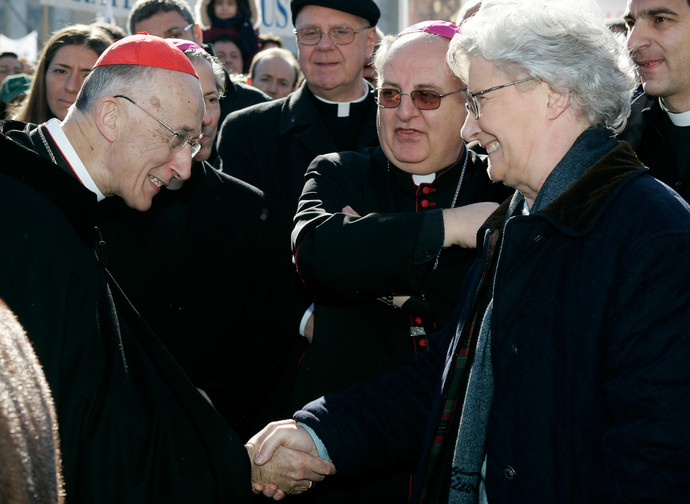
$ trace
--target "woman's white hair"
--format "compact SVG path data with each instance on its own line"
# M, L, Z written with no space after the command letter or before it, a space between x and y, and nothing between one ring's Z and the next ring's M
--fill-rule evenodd
M590 0L484 0L477 14L462 24L461 33L452 40L448 54L448 62L452 70L466 82L470 57L480 56L494 64L496 68L516 78L531 76L545 82L557 93L571 93L573 106L594 126L603 125L616 133L623 129L630 111L631 96L637 85L635 69L623 37L613 34L607 27L598 5Z

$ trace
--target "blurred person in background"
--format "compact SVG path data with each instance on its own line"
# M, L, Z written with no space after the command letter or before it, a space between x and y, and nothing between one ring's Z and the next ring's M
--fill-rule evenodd
M384 35L381 29L377 27L376 30L376 37L374 47L372 54L368 57L365 63L363 71L363 75L364 79L368 82L374 87L376 87L377 76L375 68L373 63L375 54L384 36Z
M31 76L21 73L12 75L4 79L0 88L0 102L4 111L5 116L9 117L13 114L15 109L20 106L30 89L32 80ZM0 115L0 119L4 119L4 115Z
M97 27L88 25L71 25L55 32L45 44L37 65L31 88L23 103L13 114L13 119L38 124L54 117L62 121L74 102L83 83L98 58L113 41L110 34Z
M115 24L103 22L94 22L90 25L99 28L109 33L114 42L122 39L127 36L127 32L123 29Z
M22 64L17 54L12 52L2 52L0 55L0 85L7 76L22 73L24 73L24 69Z
M302 75L299 67L299 63L291 51L280 48L271 48L260 51L255 57L249 70L248 83L266 93L274 99L284 97L296 90L301 80Z
M0 86L6 77L17 74L24 73L23 66L16 53L10 52L2 52L0 55ZM6 110L6 103L0 99L0 119L5 118Z
M0 85L2 85L6 77L19 74L24 73L24 68L16 53L7 51L0 53ZM4 99L0 99L0 119L4 119L7 113L7 101Z
M262 11L261 6L263 2L259 0L197 0L196 5L196 17L203 31L203 38L206 43L214 43L221 37L230 37L236 44L242 55L243 66L234 73L243 74L248 73L250 65L255 54L260 50L259 33L259 27L261 23Z
M259 38L260 42L260 46L261 50L263 50L275 47L276 48L283 48L283 39L278 35L271 32L264 34L260 34Z
M228 35L218 35L211 43L214 55L218 58L230 75L240 75L244 73L244 57L237 40Z

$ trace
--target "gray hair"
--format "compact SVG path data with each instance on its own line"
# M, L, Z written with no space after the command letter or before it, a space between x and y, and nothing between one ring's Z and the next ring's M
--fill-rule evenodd
M381 85L382 81L383 67L387 59L389 53L394 43L403 38L409 39L409 41L420 39L430 41L443 37L434 34L422 32L412 32L412 33L389 35L384 36L374 55L373 61L372 63L377 75L377 85ZM457 74L452 76L457 78Z
M138 65L109 65L95 67L85 80L75 102L75 108L84 113L89 112L96 100L102 96L120 94L127 94L130 90L137 89L143 86L151 86L154 74L158 69L153 67Z
M461 33L452 40L448 54L448 62L452 70L467 82L469 58L480 56L494 64L496 68L517 78L530 76L545 82L557 93L571 93L573 107L594 126L603 125L617 134L625 127L633 92L637 85L635 70L623 37L614 35L607 27L598 6L593 3L558 0L484 0L477 14L462 24Z
M192 63L207 61L211 66L219 98L224 97L226 86L226 72L224 71L224 67L220 62L217 57L213 56L204 50L198 49L189 49L184 51L185 54Z

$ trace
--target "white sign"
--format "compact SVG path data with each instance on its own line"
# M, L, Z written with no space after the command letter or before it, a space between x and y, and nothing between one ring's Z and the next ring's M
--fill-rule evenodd
M37 59L37 43L38 39L36 30L23 37L16 39L12 39L1 34L0 35L0 52L4 52L6 51L13 52L20 57L25 57L28 61L35 62Z
M622 18L626 7L626 0L597 0L605 17L608 18Z
M115 16L126 18L129 14L131 8L136 0L41 0L40 4L76 10L105 14L107 12Z
M281 37L286 48L291 49L296 47L290 8L290 0L260 0L262 12L261 23L259 30L261 34L272 33Z

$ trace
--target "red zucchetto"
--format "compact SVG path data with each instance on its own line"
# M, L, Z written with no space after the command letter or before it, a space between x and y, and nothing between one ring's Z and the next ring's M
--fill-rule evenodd
M198 78L193 66L185 54L172 43L165 39L143 33L126 37L116 42L107 48L98 59L93 68L111 65L137 65L153 67L186 73Z

